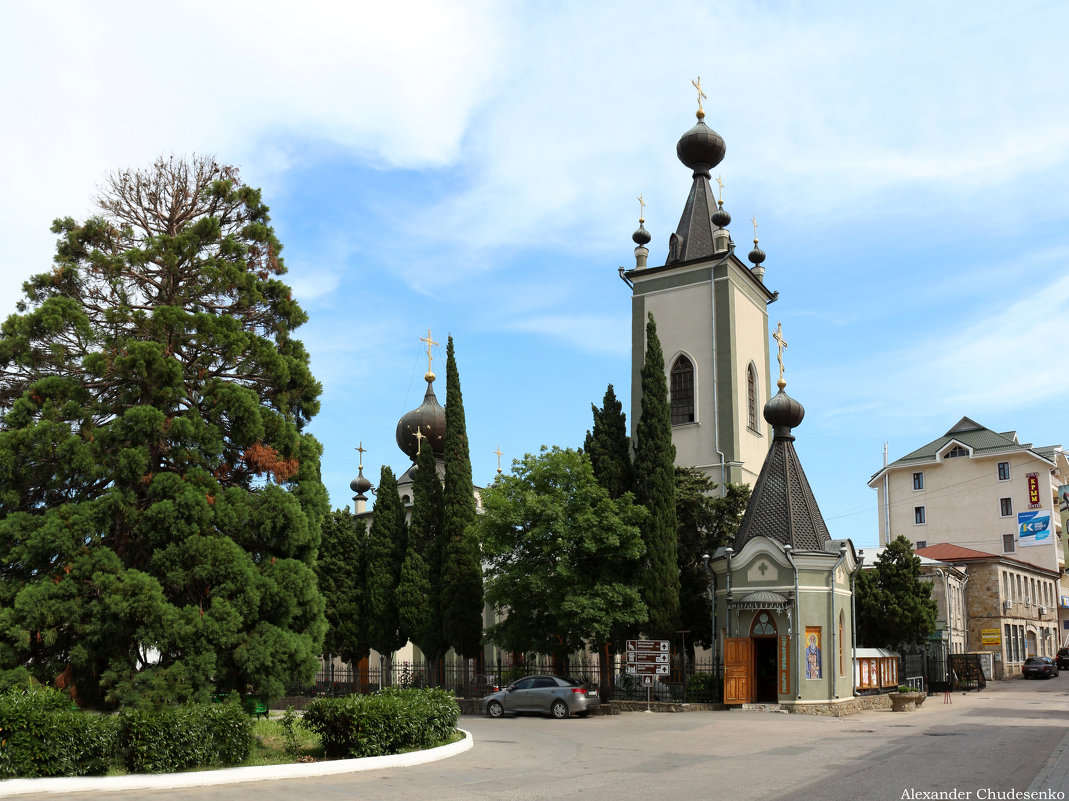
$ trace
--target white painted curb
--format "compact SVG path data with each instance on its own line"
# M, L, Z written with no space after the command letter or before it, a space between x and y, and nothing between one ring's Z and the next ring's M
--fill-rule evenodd
M175 789L281 779L315 777L388 768L407 767L436 761L458 755L472 748L475 743L470 732L458 729L464 736L463 740L436 748L396 755L305 763L233 768L172 774L141 774L107 777L76 777L13 779L0 781L0 797L42 793L60 793L112 791L143 789Z

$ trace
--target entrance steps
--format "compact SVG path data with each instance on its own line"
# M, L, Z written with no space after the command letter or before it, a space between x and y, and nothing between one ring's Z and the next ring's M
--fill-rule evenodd
M742 704L740 708L744 711L754 711L774 713L788 714L788 711L779 704L761 703L750 703L746 704Z

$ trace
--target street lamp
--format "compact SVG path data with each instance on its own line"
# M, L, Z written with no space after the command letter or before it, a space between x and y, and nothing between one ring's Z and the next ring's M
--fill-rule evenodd
M716 625L715 602L716 578L715 574L710 565L710 555L707 553L702 555L702 562L710 580L711 633L711 646L713 662L713 674L716 678L716 686L720 687L720 674L718 660L718 645Z

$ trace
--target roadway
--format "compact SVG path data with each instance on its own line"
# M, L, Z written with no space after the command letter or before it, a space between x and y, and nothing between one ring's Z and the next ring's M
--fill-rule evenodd
M460 725L474 734L475 747L458 756L432 764L318 778L278 780L209 788L49 795L48 799L142 801L215 800L244 801L365 799L379 801L537 801L575 798L584 801L664 801L694 799L843 801L923 798L922 793L958 791L960 798L984 800L983 791L1033 790L1069 793L1069 674L1045 681L992 682L982 693L955 694L950 704L933 695L914 713L879 711L838 718L754 712L631 713L560 721L530 716L496 720L464 715Z

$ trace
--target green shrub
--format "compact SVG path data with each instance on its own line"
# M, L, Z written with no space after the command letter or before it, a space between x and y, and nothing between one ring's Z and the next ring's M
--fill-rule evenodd
M687 696L689 702L718 702L720 698L717 678L714 674L706 672L696 672L689 677L687 684Z
M10 692L0 695L0 777L26 777L99 775L107 772L113 761L117 722L114 718L74 709L69 695L42 686L36 689Z
M396 753L405 750L429 747L449 737L455 730L460 714L456 699L441 689L405 689L389 688L377 694L336 698L315 698L305 711L302 725L320 735L326 756L334 758L377 756Z
M219 704L189 704L150 710L139 708L123 710L119 715L118 745L125 769L135 773L172 772L201 767L238 764L247 758L251 747L251 724L247 715L237 703Z

